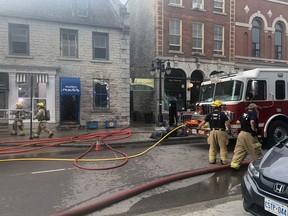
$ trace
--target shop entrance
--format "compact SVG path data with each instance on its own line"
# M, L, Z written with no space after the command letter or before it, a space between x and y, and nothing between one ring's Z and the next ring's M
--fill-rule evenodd
M66 123L74 123L78 124L79 122L79 108L80 96L70 95L62 95L60 99L60 102L61 106L60 111L61 123L65 124Z
M60 121L62 125L71 124L79 124L80 122L80 97L81 93L80 80L79 78L65 77L60 77Z

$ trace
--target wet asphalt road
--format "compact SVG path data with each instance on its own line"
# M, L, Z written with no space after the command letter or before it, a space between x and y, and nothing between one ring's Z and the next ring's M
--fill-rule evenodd
M12 157L33 157L34 161L2 162L1 167L1 192L0 205L1 215L7 216L30 215L28 216L51 215L70 208L76 208L100 201L112 195L161 178L183 172L212 166L207 161L208 145L204 143L193 143L189 144L159 145L140 156L148 148L147 146L137 147L132 145L117 147L117 150L124 152L130 156L135 155L124 166L114 169L95 171L80 169L74 166L73 159L87 150L86 148L60 147L45 149L37 152L12 155L1 155L0 159ZM161 211L168 211L180 207L212 200L228 199L240 194L240 181L244 171L233 172L229 169L215 173L211 173L178 181L149 190L91 214L99 216L114 215L123 216L147 214L153 215L155 211L159 216ZM78 164L88 169L100 168L114 166L122 162L117 159L120 155L102 146L101 151L92 151L84 158L117 158L113 161L97 162L87 162ZM38 158L50 158L49 161L40 161L34 159ZM65 161L55 161L55 158L72 159ZM232 158L232 149L229 154ZM177 213L173 215L183 215ZM166 213L162 215L170 215Z

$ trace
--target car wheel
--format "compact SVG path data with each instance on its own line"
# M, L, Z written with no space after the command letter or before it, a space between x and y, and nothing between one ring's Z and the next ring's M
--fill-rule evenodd
M268 134L266 146L268 147L272 147L279 142L285 138L288 134L288 124L285 122L281 120L277 120L273 122L272 123L269 127L268 132Z

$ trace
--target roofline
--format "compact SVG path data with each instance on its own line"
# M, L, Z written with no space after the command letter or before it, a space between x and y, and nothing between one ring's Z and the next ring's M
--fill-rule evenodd
M0 13L0 17L3 17L22 18L34 20L41 21L46 21L55 23L59 23L74 24L85 26L89 26L105 28L116 29L122 30L125 27L123 26L118 26L120 27L114 26L108 26L96 25L83 23L77 22L73 22L65 20L52 19L46 18L34 17L22 15L16 15L6 14Z

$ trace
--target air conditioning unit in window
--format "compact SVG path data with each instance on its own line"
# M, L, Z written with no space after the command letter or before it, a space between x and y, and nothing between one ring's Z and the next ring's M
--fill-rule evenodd
M193 3L193 9L203 9L203 5L200 3Z

